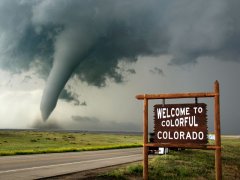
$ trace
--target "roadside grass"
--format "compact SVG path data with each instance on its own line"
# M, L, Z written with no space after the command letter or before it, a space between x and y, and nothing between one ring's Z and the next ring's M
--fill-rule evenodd
M188 150L180 151L170 151L170 153L166 155L157 156L157 155L152 158L149 163L149 179L157 180L162 179L215 179L215 160L214 151L210 150L192 150ZM232 138L222 137L222 171L223 179L233 180L240 179L240 138ZM138 163L133 165L132 165L103 174L94 179L142 179L142 174L143 170L142 163Z
M0 131L0 156L9 155L31 154L46 153L57 153L64 152L85 151L107 149L128 148L131 147L138 147L142 146L142 136L138 135L115 134L111 134L79 133L55 132L49 132L27 131L7 131L3 130L5 131Z

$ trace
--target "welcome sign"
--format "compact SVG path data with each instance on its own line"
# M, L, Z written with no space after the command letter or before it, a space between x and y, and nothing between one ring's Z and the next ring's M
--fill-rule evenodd
M154 132L155 136L154 139L156 143L164 143L197 144L207 144L208 140L207 135L207 123L206 104L202 103L196 103L194 104L173 104L161 105L159 104L154 106Z

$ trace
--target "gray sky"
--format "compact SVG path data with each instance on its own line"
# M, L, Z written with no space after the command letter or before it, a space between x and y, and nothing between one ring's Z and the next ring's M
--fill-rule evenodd
M45 0L41 1L0 1L0 128L60 128L64 129L142 131L142 102L135 99L135 95L146 93L205 92L213 91L213 84L216 79L220 82L221 100L221 118L222 134L239 134L240 117L238 113L238 107L240 86L238 82L240 66L239 52L240 36L239 8L239 2L235 0L223 1L192 1L188 0L168 1L137 1L133 0L113 1L68 1L58 2ZM213 131L213 124L212 99L201 99L198 101L208 103L208 111L209 131ZM149 118L151 131L153 122L151 112ZM162 103L155 101L150 103L150 110L155 103ZM45 123L41 117L49 117ZM194 100L187 100L187 102L194 102ZM177 101L169 101L170 104Z

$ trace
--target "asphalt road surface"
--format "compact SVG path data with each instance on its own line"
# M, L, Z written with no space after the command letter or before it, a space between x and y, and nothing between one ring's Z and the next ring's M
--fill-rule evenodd
M42 154L36 155L24 155L12 156L0 157L0 179L6 180L10 179L12 180L16 179L20 180L22 179L26 180L31 179L37 179L41 178L48 177L82 171L111 166L131 162L142 160L142 148L130 148L128 149L107 150L95 151L78 152L62 153Z

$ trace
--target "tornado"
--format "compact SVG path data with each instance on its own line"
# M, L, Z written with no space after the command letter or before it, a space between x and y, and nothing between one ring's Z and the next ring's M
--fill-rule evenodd
M40 108L42 116L42 118L45 122L47 120L51 113L55 108L57 104L58 98L62 90L69 79L78 65L80 60L85 59L81 57L79 61L64 59L64 61L60 61L56 60L54 63L49 75L45 88L43 92Z
M66 66L66 64L62 63L56 63L58 64L54 64L47 81L45 88L43 92L42 98L40 106L41 114L42 114L42 118L45 122L47 120L51 113L55 108L57 104L58 98L60 94L66 83L70 77L73 71L74 67L74 65L70 65Z
M54 59L53 66L48 77L43 93L41 102L40 107L42 118L45 122L47 120L51 113L55 108L57 104L58 98L62 90L67 82L70 78L74 71L78 66L86 57L91 46L94 42L94 36L90 32L88 37L86 32L83 32L78 29L72 29L63 32L58 38L55 45L56 51L54 55Z

